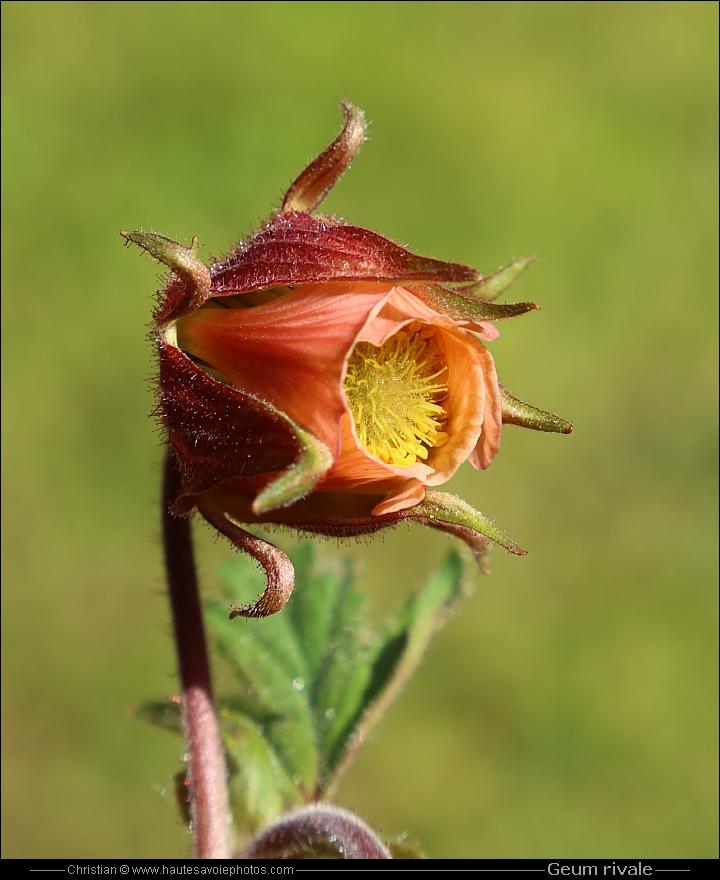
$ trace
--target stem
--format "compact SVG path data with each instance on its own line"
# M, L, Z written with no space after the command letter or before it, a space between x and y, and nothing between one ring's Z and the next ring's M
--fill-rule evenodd
M194 560L190 519L172 516L168 509L181 488L181 478L172 455L169 451L165 463L163 487L163 540L183 698L183 712L187 743L192 823L196 857L201 858L228 858L230 854L230 817L227 792L225 760L218 722L214 707L210 674Z

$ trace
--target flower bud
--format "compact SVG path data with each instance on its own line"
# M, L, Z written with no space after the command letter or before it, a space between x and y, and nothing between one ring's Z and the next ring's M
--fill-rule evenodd
M339 536L366 534L404 520L429 525L461 537L482 563L488 539L519 555L525 552L466 503L438 490L466 460L477 469L487 468L499 450L503 422L540 430L569 433L570 423L521 402L500 385L492 356L486 345L499 335L494 323L538 308L533 303L501 304L494 301L533 260L525 257L487 278L467 266L417 256L374 232L312 213L349 165L365 138L363 112L344 102L346 121L340 136L292 183L277 215L209 268L199 260L196 238L189 249L158 235L140 232L122 233L173 271L154 314L159 366L159 414L183 481L172 511L180 516L196 509L217 529L264 566L269 584L257 603L234 613L261 617L281 609L292 591L292 567L280 550L243 530L238 524L283 524L304 531Z

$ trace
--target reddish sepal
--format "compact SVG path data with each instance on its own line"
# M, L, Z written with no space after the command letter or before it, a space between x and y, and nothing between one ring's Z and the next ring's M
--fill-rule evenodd
M482 276L475 269L459 264L440 261L416 255L372 231L344 224L332 218L316 217L301 212L287 212L276 216L247 241L243 243L223 262L215 263L212 268L212 296L229 295L276 286L344 279L353 280L426 281L453 283L481 280Z
M253 397L216 380L199 368L182 352L158 337L160 370L159 393L159 413L182 474L184 490L182 495L196 495L231 477L250 477L286 470L300 455L300 445L287 417Z

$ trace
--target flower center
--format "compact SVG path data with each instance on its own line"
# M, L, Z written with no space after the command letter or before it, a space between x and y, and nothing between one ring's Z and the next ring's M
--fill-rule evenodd
M402 467L414 465L418 459L428 459L429 450L446 442L449 436L441 430L447 421L447 413L440 403L447 396L447 385L439 378L448 370L434 337L434 330L430 327L413 324L394 335L379 347L367 342L357 343L349 358L344 387L360 443L372 454L387 464Z

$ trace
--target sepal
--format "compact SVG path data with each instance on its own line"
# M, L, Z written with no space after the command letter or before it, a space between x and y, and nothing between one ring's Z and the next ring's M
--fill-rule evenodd
M208 492L200 496L197 500L198 509L205 519L219 532L229 539L237 549L249 555L263 568L266 578L266 587L260 597L251 605L231 609L230 619L240 616L247 618L258 618L267 617L283 609L289 600L294 588L294 568L288 557L276 546L253 535L238 526L227 517L214 493Z
M573 429L573 424L552 413L544 411L524 402L510 393L507 389L500 385L500 391L502 403L502 418L503 424L510 424L544 432L567 434L571 433Z
M161 235L139 231L127 232L120 231L128 244L134 243L173 271L178 278L169 283L160 311L162 315L156 315L157 320L167 321L197 309L209 298L211 291L211 271L199 258L199 248L198 237L194 236L189 248Z
M476 297L467 295L468 287L461 291L453 292L439 285L425 284L425 285L408 287L414 294L432 308L457 321L468 321L472 322L493 321L515 317L534 310L539 310L539 306L533 302L510 303L495 303Z
M233 520L247 524L269 524L286 525L301 531L339 538L366 535L401 522L415 522L441 530L460 538L470 547L480 567L484 569L483 561L489 541L496 543L512 554L521 556L527 553L478 511L457 497L448 493L429 490L422 502L413 507L378 515L371 513L384 496L325 492L315 492L292 505L267 515L256 515L253 511L252 496L228 491L221 486L211 493L216 496L216 504Z
M333 465L333 457L329 449L320 440L288 418L289 423L295 432L295 437L300 446L300 455L290 467L259 492L252 505L253 513L261 515L292 504L312 491L317 484Z
M312 216L306 213L289 210L274 217L246 241L241 243L227 258L212 267L212 296L234 295L278 286L344 280L372 281L458 283L479 281L483 277L478 271L468 266L422 257L369 230L344 224L331 218Z
M267 474L272 480L256 498L253 509L257 514L269 512L293 502L310 492L333 464L333 457L327 447L277 408L257 398L213 378L176 347L159 337L160 387L159 413L169 441L174 450L183 478L183 495L192 498L231 478L249 480Z
M489 276L484 277L481 281L464 288L459 292L487 301L492 301L500 297L530 265L536 261L534 255L521 258L506 266Z
M423 502L411 509L403 512L405 519L414 520L454 535L464 541L470 548L479 566L485 571L484 559L487 549L487 540L497 543L510 553L520 556L526 555L527 551L520 548L518 544L507 536L488 519L461 499L449 493L434 491L428 491Z
M298 177L289 188L284 198L281 212L294 211L311 212L320 204L338 180L351 164L365 139L365 119L363 111L346 101L342 101L341 106L345 113L346 119L342 132L323 153L312 162Z

